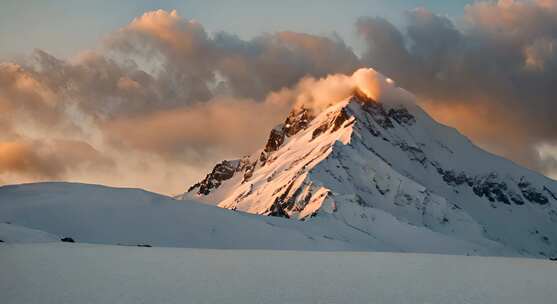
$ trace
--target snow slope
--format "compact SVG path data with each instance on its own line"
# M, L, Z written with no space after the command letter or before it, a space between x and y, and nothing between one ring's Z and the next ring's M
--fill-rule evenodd
M325 223L310 225L278 218L263 217L237 212L233 212L216 207L189 201L180 201L164 196L137 189L115 188L96 185L65 183L38 183L32 184L5 186L0 187L0 222L10 222L12 225L4 224L0 225L0 235L10 235L10 242L24 242L31 241L20 233L15 234L10 231L17 227L25 230L36 229L63 237L71 237L78 242L105 244L135 245L144 244L155 246L210 248L331 250L393 250L394 246L377 241L365 234L348 227ZM60 237L53 237L57 242Z
M409 98L376 102L356 88L354 95L333 105L320 113L304 108L295 108L283 123L272 130L265 148L239 160L221 162L202 182L193 186L181 197L215 203L224 208L257 214L296 218L311 222L326 219L331 222L336 221L388 243L409 243L437 248L449 238L457 252L476 254L479 247L493 255L510 254L537 257L557 256L557 182L478 148L455 130L435 122ZM412 96L398 88L392 87L401 96ZM395 86L384 78L385 86Z
M0 245L0 296L2 304L97 303L370 303L433 303L445 304L458 303L553 304L557 298L557 262L536 259L496 258L436 255L358 252L310 252L246 250L208 250L173 248L139 248L83 244L51 243L50 244Z
M497 244L483 244L450 237L441 233L432 232L425 228L401 223L388 213L378 211L370 225L372 233L333 217L321 216L305 222L275 217L267 217L232 211L191 201L184 201L136 189L114 188L95 185L64 183L40 183L0 187L0 222L10 222L16 225L74 239L78 242L105 244L138 245L144 244L154 246L202 248L305 250L351 250L437 253L479 255L499 255L514 256L518 254Z
M0 223L0 243L36 243L55 242L59 242L61 238L57 236L40 230L32 229L12 224L6 223Z

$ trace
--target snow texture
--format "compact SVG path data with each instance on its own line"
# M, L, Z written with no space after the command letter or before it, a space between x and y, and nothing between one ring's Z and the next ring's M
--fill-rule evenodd
M3 243L37 243L56 242L60 241L61 238L57 236L40 230L32 229L8 223L0 223L0 240Z
M50 244L0 245L0 294L2 304L117 303L354 303L429 303L450 304L454 303L509 304L553 304L557 298L557 262L534 259L452 256L443 255L357 252L315 252L240 250L211 250L168 248L139 248L83 244L51 243Z
M11 222L0 226L0 235L10 235L9 242L26 242L30 240L20 233L15 234L11 232L16 225L20 228L46 234L52 234L62 237L71 237L77 242L123 245L144 245L174 247L248 249L347 250L394 250L394 247L371 238L366 234L335 222L325 222L308 225L303 222L236 212L216 207L189 201L183 201L137 189L115 188L96 185L65 183L39 183L0 187L0 222Z

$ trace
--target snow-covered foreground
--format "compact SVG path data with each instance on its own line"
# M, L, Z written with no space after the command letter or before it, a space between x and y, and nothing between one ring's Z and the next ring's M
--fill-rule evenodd
M245 250L220 250L169 248L143 248L86 244L42 243L40 244L0 244L0 294L2 303L205 303L485 303L554 303L557 298L557 262L532 259L454 256L427 254L378 253L362 252L328 252Z

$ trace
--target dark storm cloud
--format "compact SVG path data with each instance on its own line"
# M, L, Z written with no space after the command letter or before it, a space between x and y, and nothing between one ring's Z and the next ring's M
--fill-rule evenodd
M236 95L247 96L255 98L261 98L271 91L294 85L304 76L322 77L328 74L339 73L351 73L359 66L359 60L352 51L338 38L328 38L293 32L279 32L281 33L263 35L248 42L243 42L236 37L224 33L218 34L215 38L216 47L219 53L218 71L228 80L233 91Z
M363 63L372 66L397 81L400 85L418 95L426 109L437 118L455 126L468 135L492 149L536 169L543 169L536 148L540 143L557 142L557 105L555 89L557 78L557 1L517 1L481 2L466 7L462 29L458 29L449 18L436 15L424 9L417 9L407 13L407 24L401 31L382 18L361 18L357 23L358 30L369 46L362 58Z

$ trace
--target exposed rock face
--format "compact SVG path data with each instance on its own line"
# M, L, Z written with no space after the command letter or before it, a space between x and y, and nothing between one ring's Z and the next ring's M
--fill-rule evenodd
M283 205L280 199L281 198L277 198L270 208L266 215L278 217L290 218L287 212L283 209L282 205Z
M400 109L390 109L388 113L388 116L398 122L399 124L404 125L409 125L409 126L415 123L415 117L410 114L407 109L403 108L398 108Z
M538 190L529 182L522 179L520 183L518 185L521 190L522 194L528 201L537 203L541 205L545 205L545 204L549 203L549 199L545 196L544 196L542 192ZM549 193L553 193L552 192L548 190ZM548 187L544 187L545 190Z
M189 194L225 208L259 214L311 221L331 221L379 238L406 238L414 240L416 229L424 232L423 239L441 241L441 237L465 243L474 248L509 251L519 255L536 256L557 256L557 182L517 166L511 162L483 151L453 129L438 124L414 104L392 102L388 104L379 103L357 90L352 97L316 114L302 108L292 111L283 124L273 129L263 149L239 161L221 163L201 182L190 188ZM398 231L402 234L389 235L390 231ZM223 184L224 190L214 191ZM466 252L472 254L480 251Z
M534 203L542 205L546 204L550 201L543 193L544 190L551 195L553 193L545 186L541 189L537 189L529 182L522 176L519 182L514 182L510 185L503 181L493 172L485 176L477 176L471 177L462 172L457 174L452 171L445 171L437 164L433 163L439 173L447 184L456 186L465 184L472 188L473 192L480 197L486 197L489 201L493 202L497 201L509 205L511 202L517 205L523 205L525 200ZM520 191L512 190L519 189ZM519 191L522 195L518 194Z
M215 166L211 173L206 176L204 180L192 186L188 190L188 192L195 190L197 190L197 193L206 195L210 193L214 189L218 188L222 183L224 181L229 179L233 177L234 173L237 171L239 162L237 161L229 161L225 160Z
M312 133L312 139L314 139L323 133L327 131L334 132L340 129L343 124L350 118L347 113L344 109L340 109L339 113L335 114L331 120L325 122L315 129Z
M283 130L285 135L290 137L296 134L302 130L306 129L310 121L312 121L314 117L310 114L309 110L303 108L301 109L294 109L286 119L283 126Z
M277 129L273 129L270 134L268 141L265 147L264 152L268 153L271 152L278 150L278 149L284 142L285 138L285 134L282 129L278 130Z

